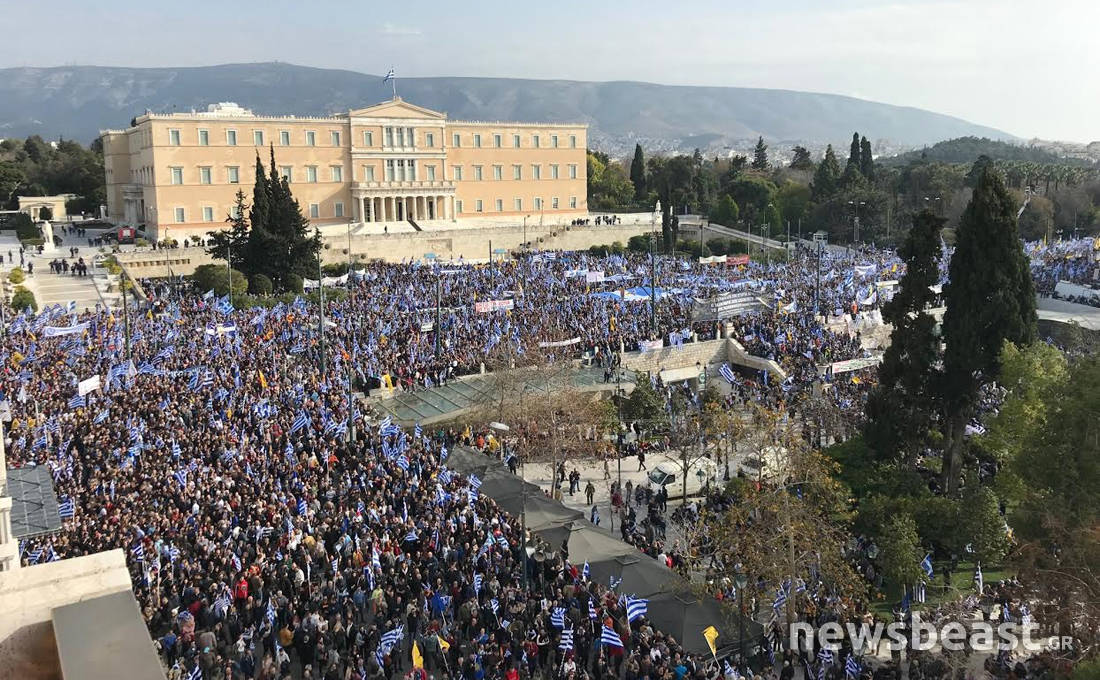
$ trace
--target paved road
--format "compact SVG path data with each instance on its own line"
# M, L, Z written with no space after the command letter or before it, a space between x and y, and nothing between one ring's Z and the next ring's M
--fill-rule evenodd
M1038 316L1042 319L1047 319L1067 323L1077 322L1083 328L1095 331L1100 331L1100 308L1078 304L1052 298L1039 297L1037 301Z

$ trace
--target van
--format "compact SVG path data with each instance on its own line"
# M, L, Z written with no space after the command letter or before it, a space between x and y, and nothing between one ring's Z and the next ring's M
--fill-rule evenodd
M649 483L656 491L661 487L666 487L670 498L679 498L684 496L683 463L665 460L659 463L650 470L647 476ZM687 496L699 495L707 485L715 481L716 473L716 465L708 458L701 458L690 463L687 471L686 490Z

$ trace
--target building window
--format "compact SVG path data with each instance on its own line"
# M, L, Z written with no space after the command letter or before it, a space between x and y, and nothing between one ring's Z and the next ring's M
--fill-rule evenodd
M200 173L200 184L208 185L212 183L212 177L211 168L207 166L199 167Z
M577 179L577 164L571 164L567 167L569 167L569 179Z
M410 159L407 161L408 171L408 179L412 181L417 181L416 170L416 163L415 159Z
M513 173L513 180L522 180L522 166L517 164L512 166Z
M463 213L463 201L458 199L455 203L456 209L456 213L459 214Z
M522 198L514 198L514 210L518 212L523 210L523 203Z
M535 163L532 167L532 178L535 180L541 180L541 166Z
M393 146L393 127L386 127L383 129L384 135L384 139L383 146L388 148Z
M169 137L170 139L169 144L173 146L181 146L181 137L179 129L169 129Z
M538 210L542 210L543 206L542 203L542 199L538 197L534 197L534 209L538 211Z
M341 146L341 136L339 131L331 131L330 133L331 145L336 147Z
M394 181L395 177L395 163L393 159L387 159L385 167L385 180L389 182Z
M463 177L462 172L462 166L457 166L452 166L453 177L454 181L462 181Z
M460 143L460 133L454 133L452 140L452 146L455 148L460 148L461 144Z
M338 218L344 217L344 204L341 202L334 202L334 216Z
M474 181L480 181L483 179L482 172L482 166L478 165L473 166L474 174Z
M501 199L496 199L495 204L495 208L497 212L503 212L503 200Z
M475 133L473 136L473 144L474 148L481 148L481 135Z
M551 164L550 167L551 179L555 180L559 179L559 166L556 164Z
M570 148L576 148L577 144L577 140L576 135L570 135Z
M333 182L343 182L342 173L342 166L331 166L331 178Z
M315 203L311 203L309 206L309 214L310 218L314 219L319 218L319 204Z
M280 166L280 176L284 179L289 183L293 182L292 177L292 166Z
M185 223L185 209L182 207L176 207L174 213L175 211L175 221L178 223Z
M499 134L493 134L494 144L494 148L502 148L502 136Z
M519 134L513 134L513 148L520 148L521 144L521 138Z
M399 181L404 181L406 178L405 171L406 163L404 159L398 159L396 162L396 179Z
M407 135L406 137L408 146L411 148L416 148L414 130L411 126L407 130Z
M402 127L397 128L397 146L402 147L406 147L406 134L405 136L406 129Z
M483 202L481 199L477 199L475 203L475 211L479 213L483 212Z
M209 131L205 129L199 129L198 132L198 142L200 146L209 146Z
M235 166L229 166L227 169L227 179L230 184L239 184L239 167Z
M556 210L557 209L559 208L559 200L557 197L553 197L552 200L552 209Z
M262 130L254 130L254 146L258 146L260 147L264 146L264 134Z
M498 165L493 165L493 180L502 180L502 166Z
M316 133L313 131L306 131L305 136L305 144L308 146L316 146Z
M551 147L554 148L558 148L559 144L558 143L558 136L556 135L551 135Z
M367 147L373 147L373 136L372 131L364 131L364 145Z
M317 183L317 166L306 166L306 182L311 183Z
M203 222L213 222L214 220L213 208L208 206L202 208Z
M290 146L290 132L286 130L282 130L284 131L280 131L280 146Z
M427 180L430 181L435 181L436 177L435 166L433 165L426 166Z
M237 146L237 131L231 129L226 131L226 141L227 145L232 146Z
M375 177L374 166L369 165L363 167L364 171L364 177L365 181L371 182L375 181Z
M426 133L425 138L426 146L430 148L434 148L435 144L434 143L434 133Z
M175 185L179 185L183 184L183 167L170 167L171 175L171 184Z
M533 135L533 147L536 148L541 148L540 145L540 139L539 135L535 134L537 135Z
M569 207L575 210L577 207L577 197L575 196L571 196L570 199L570 203Z

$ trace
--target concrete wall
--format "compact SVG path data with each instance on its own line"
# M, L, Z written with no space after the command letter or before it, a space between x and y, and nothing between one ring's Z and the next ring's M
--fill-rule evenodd
M658 350L643 352L632 352L623 354L623 364L626 368L636 371L649 372L693 366L697 363L704 365L727 362L726 341L721 339L684 344L680 347L664 347Z

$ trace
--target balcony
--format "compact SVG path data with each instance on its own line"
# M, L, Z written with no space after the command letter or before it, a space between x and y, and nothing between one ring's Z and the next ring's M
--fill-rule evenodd
M456 183L452 180L396 180L394 181L361 181L353 183L352 189L379 191L406 190L438 191L451 192L455 190Z

